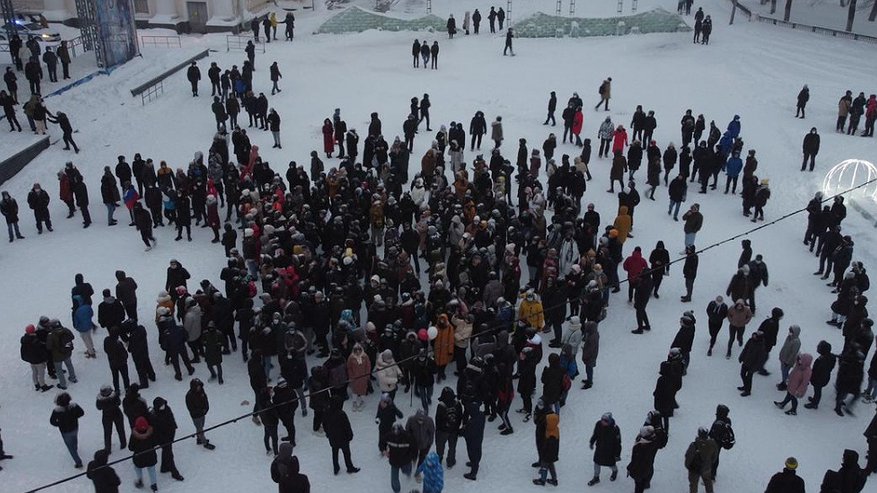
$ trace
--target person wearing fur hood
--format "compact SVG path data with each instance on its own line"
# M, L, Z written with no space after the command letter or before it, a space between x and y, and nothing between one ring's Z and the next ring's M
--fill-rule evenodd
M353 412L361 411L365 404L363 398L368 392L368 386L371 367L371 362L369 357L365 352L360 342L353 345L353 349L347 360L347 374L350 380L350 389L354 395Z
M102 414L102 421L104 436L104 448L108 453L112 450L111 439L114 424L118 433L120 445L120 450L124 450L127 445L124 427L124 417L121 408L121 400L117 393L113 390L112 386L106 385L101 387L96 399L96 407Z
M659 448L654 427L646 425L641 428L632 450L630 462L627 467L627 474L634 480L635 488L634 493L642 493L647 486L654 472L654 462L656 454Z
M386 349L379 356L375 364L375 372L381 392L388 394L391 398L395 398L398 385L403 373L394 360L392 350Z
M778 408L783 409L787 403L791 402L792 406L790 410L785 413L788 415L796 415L797 411L798 399L806 395L810 381L812 372L811 365L814 358L808 353L803 353L797 356L797 361L786 382L787 395L783 401L775 401L774 403Z

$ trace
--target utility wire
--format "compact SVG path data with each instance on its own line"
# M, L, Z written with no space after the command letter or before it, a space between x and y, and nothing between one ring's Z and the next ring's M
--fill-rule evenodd
M694 256L774 225L796 215L807 211L806 207L786 213L775 219L704 247L695 251ZM298 402L301 398L297 395L290 400L274 404L258 411L249 412L202 429L204 433L236 423L240 420L257 416L263 412ZM152 452L158 452L163 447L194 438L199 434L197 432L185 435L168 442L157 445L148 450L126 456L112 461L104 465L94 469L94 471L130 460L137 456ZM85 476L88 472L81 472L28 490L24 493L34 493L54 487L79 478ZM822 203L830 202L835 198L865 187L877 181L877 177L859 185L840 192L828 198L823 198ZM472 334L464 340L468 341L474 338L500 331L504 328L503 324L474 334ZM419 356L413 355L396 362L386 368L396 367L415 359ZM331 391L333 387L328 387L319 391L306 393L305 397L309 399L313 396ZM544 308L538 313L543 314L547 311L567 305L568 301ZM671 261L667 266L685 260L688 256L682 256ZM618 284L629 283L629 279L619 279ZM369 378L375 375L378 370L372 370L369 374ZM345 388L354 379L348 379L344 383ZM640 275L648 274L654 269L648 269ZM584 300L584 295L579 300Z

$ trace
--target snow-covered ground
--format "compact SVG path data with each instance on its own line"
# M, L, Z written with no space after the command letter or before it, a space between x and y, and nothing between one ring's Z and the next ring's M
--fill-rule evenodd
M295 43L273 42L256 59L255 88L269 93L267 66L276 59L281 66L283 92L269 100L283 118L283 150L271 149L268 132L248 132L274 169L282 172L290 159L305 162L310 151L321 147L320 123L338 107L349 126L364 132L370 111L380 112L388 138L400 133L410 97L431 94L433 124L468 120L479 109L490 119L503 115L506 156L513 156L520 136L537 147L551 130L541 125L549 91L556 91L562 105L574 90L595 105L600 80L613 77L612 121L627 125L637 103L657 112L657 143L680 142L678 122L687 107L724 127L734 114L741 115L745 147L758 149L760 177L769 178L774 193L765 211L768 220L804 206L830 167L845 158L875 159L875 140L834 134L836 103L845 90L872 92L877 68L861 62L874 55L869 45L774 28L760 23L716 23L710 46L693 45L688 33L580 39L517 40L515 57L502 57L503 35L459 36L451 42L441 32L427 36L441 43L440 71L410 69L409 44L423 33L370 32L340 36L308 36L329 14L320 9L298 15ZM112 272L121 267L139 283L140 315L150 333L158 383L143 393L148 402L161 394L175 411L180 435L194 431L182 398L189 385L177 382L162 364L152 319L153 300L164 284L167 261L176 257L192 273L192 285L205 278L217 283L224 255L206 230L196 229L193 243L174 242L170 231L157 230L158 248L145 254L138 234L123 221L108 229L100 200L99 177L104 167L135 153L184 168L195 151L207 151L215 127L205 82L199 99L192 98L183 72L166 81L164 96L145 107L128 90L195 51L209 47L218 50L200 64L204 75L211 60L224 67L243 61L243 53L227 53L223 34L184 38L184 49L157 51L48 101L50 110L63 109L71 117L82 152L77 156L54 145L4 186L21 204L23 239L0 250L4 330L0 361L0 420L6 452L17 457L2 464L2 491L19 492L76 473L56 430L48 425L54 393L34 394L27 365L18 360L18 340L25 326L44 314L69 323L69 292L75 273L81 272L97 291L116 285ZM759 492L788 455L796 455L809 490L816 490L826 468L837 467L844 447L864 451L863 431L874 409L860 404L856 417L839 418L830 411L834 392L829 386L819 411L800 409L797 417L786 416L771 404L785 395L775 390L779 369L775 353L768 365L772 377L756 377L752 397L738 397L739 364L720 357L706 358L706 303L725 290L740 249L736 241L703 253L692 304L678 303L683 287L681 268L674 265L658 299L649 304L652 334L631 336L635 316L621 295L612 297L608 319L601 324L602 341L594 388L583 393L576 385L561 416L560 491L581 490L592 473L587 442L594 422L606 411L612 411L623 433L622 469L627 464L635 435L649 410L659 362L665 358L682 310L695 309L698 330L690 370L678 399L681 407L672 421L670 444L658 454L652 492L683 491L688 481L681 459L698 426L709 426L717 402L730 406L738 446L722 455L717 492ZM750 236L756 253L763 254L771 272L770 286L760 289L756 326L775 305L786 310L782 325L800 324L804 351L814 353L819 339L841 348L840 332L824 324L833 295L814 275L816 261L801 244L806 219L801 214ZM158 488L170 492L268 491L272 489L260 428L246 419L209 434L217 449L211 453L189 441L176 446L176 461L186 480L179 484L162 474ZM373 414L378 397L372 395L364 413L350 413L354 428L353 459L362 470L356 477L333 476L326 439L309 433L311 420L297 418L299 458L313 485L336 492L389 491L389 465L378 457ZM475 492L487 486L516 493L532 490L533 428L514 415L515 434L504 438L488 425L478 482L463 480L464 444L458 446L460 465L446 474L446 491ZM73 360L80 380L69 391L87 412L80 427L80 453L86 461L102 443L100 417L93 404L99 386L111 380L104 355L86 361L79 348ZM702 247L750 228L737 197L691 192L688 203L699 202L706 221L696 243ZM635 233L624 252L639 244L648 252L661 239L673 253L682 249L682 226L666 216L667 192L661 187L654 205L647 200L637 209ZM248 412L252 394L238 354L225 358L225 385L206 384L211 403L208 425ZM65 220L54 173L72 159L87 179L95 224L83 231L79 219ZM26 192L36 180L51 192L55 232L37 236L25 204ZM616 198L606 192L609 161L593 158L585 201L594 202L608 224L614 217ZM857 242L855 257L874 267L875 255L864 248L876 239L872 226L852 210L843 227ZM823 135L816 173L799 173L801 138L814 125ZM577 15L614 15L615 1L579 2ZM796 93L805 82L812 92L806 120L793 119ZM584 135L596 140L597 127L606 114L586 104ZM595 490L619 493L633 488L623 472L615 484L604 480ZM707 0L703 7L717 19L729 16L727 1ZM76 493L93 491L88 480L78 479L51 490ZM490 5L467 0L453 3L456 18L477 6L486 14ZM130 463L116 466L127 492L135 477ZM423 132L415 140L414 164L426 149L431 138ZM657 5L673 11L675 0L641 1L640 12ZM444 16L452 2L435 0L432 11ZM414 411L401 393L398 402L406 416ZM562 144L557 154L577 154L577 148ZM399 5L412 11L424 4L402 0ZM542 0L539 7L553 14L553 2ZM199 365L196 375L206 381L207 369Z

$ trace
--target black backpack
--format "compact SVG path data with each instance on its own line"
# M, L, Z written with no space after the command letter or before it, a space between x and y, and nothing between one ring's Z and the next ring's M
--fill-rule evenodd
M733 448L735 444L735 435L731 425L726 423L724 427L724 431L723 436L721 440L720 446L725 450L729 450Z
M601 83L598 89L598 93L601 95L603 95L605 90L605 84L603 83Z

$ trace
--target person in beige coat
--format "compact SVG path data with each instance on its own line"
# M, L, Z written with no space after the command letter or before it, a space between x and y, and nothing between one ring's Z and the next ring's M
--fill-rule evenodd
M731 351L735 337L738 342L739 347L743 345L743 334L746 326L751 320L753 316L751 309L746 304L742 298L737 300L733 306L728 309L727 317L729 321L729 327L730 335L726 355L726 359L730 359L731 355Z

